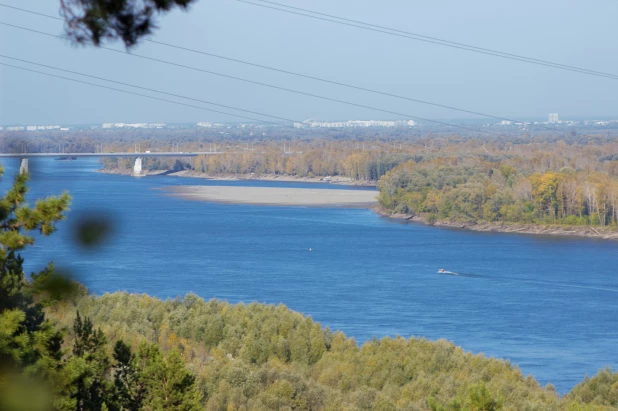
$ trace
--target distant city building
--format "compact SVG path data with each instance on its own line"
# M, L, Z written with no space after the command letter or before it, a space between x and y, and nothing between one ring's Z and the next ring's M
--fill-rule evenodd
M145 123L103 123L101 127L105 129L118 128L162 128L167 125L163 123L155 123L151 124Z
M554 124L554 123L558 123L560 122L559 118L559 114L555 113L551 113L550 115L549 113L549 121L547 122Z
M198 122L197 125L199 127L212 128L213 126L213 124L209 122Z
M512 125L513 123L512 121L506 120L502 120L500 124L503 125Z
M26 129L28 131L34 131L55 130L59 130L60 128L60 126L54 125L49 125L45 126L27 126Z
M16 126L12 127L7 127L6 130L9 131L24 131L25 129L25 127L21 126Z
M352 120L337 122L320 122L311 120L307 120L302 123L294 123L294 127L299 128L306 127L310 127L314 128L318 127L323 128L356 128L379 127L403 127L407 126L411 127L416 126L417 123L413 120L405 121L382 121L370 120L366 121L356 120Z

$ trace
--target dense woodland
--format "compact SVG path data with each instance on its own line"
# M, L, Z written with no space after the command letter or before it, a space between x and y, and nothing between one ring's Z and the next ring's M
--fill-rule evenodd
M618 179L610 174L563 167L558 171L536 172L532 173L512 166L509 161L495 162L481 160L462 162L455 158L417 164L413 162L403 164L386 174L380 181L380 206L395 213L416 214L425 214L429 222L442 219L470 222L542 223L550 224L616 226L618 219Z
M197 383L204 396L204 408L210 410L262 410L285 409L311 410L328 409L333 410L350 409L354 410L473 409L481 410L504 409L583 409L584 403L618 407L612 382L618 377L609 371L603 371L593 380L589 380L577 387L573 394L561 399L552 386L542 387L531 377L524 377L516 367L506 362L468 353L446 341L433 342L422 339L387 338L367 342L361 346L341 333L324 329L310 319L281 306L257 304L233 305L215 300L207 302L194 295L165 302L148 296L116 293L95 297L81 297L75 304L56 305L47 312L62 327L70 327L74 322L76 309L93 320L111 340L123 340L135 347L145 344L156 344L165 352L178 352L197 378Z
M82 286L57 272L52 264L26 279L20 251L35 242L29 232L38 231L45 236L52 234L69 207L70 199L67 194L40 200L32 207L25 202L28 175L20 175L0 201L0 410L23 410L251 410L603 410L618 409L617 375L608 369L586 379L565 396L558 395L552 386L541 387L531 376L523 376L517 367L507 362L468 353L448 342L399 337L368 341L360 346L342 333L323 328L309 318L283 307L253 303L233 305L215 300L207 302L194 295L163 301L148 296L120 293L90 296ZM89 245L93 245L103 228L96 222L81 225L79 238L86 238Z

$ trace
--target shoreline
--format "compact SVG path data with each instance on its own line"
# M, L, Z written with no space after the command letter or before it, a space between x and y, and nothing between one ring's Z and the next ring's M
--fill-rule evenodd
M174 172L170 170L155 170L145 172L143 176L157 176L161 175L188 178L199 178L217 181L273 181L286 182L317 183L364 187L377 187L377 181L365 181L353 180L349 177L335 176L329 181L322 177L299 177L284 175L252 175L248 174L230 175L212 175L205 173L201 173L190 170L185 170ZM101 169L96 171L104 174L123 175L132 175L132 169Z
M374 212L383 217L395 220L406 221L439 227L458 229L462 229L479 232L514 233L518 234L555 236L568 237L591 238L609 240L618 240L618 230L608 230L602 227L582 226L544 225L519 224L515 223L467 223L444 220L439 220L432 224L428 223L424 216L405 214L393 214L378 206L373 208Z

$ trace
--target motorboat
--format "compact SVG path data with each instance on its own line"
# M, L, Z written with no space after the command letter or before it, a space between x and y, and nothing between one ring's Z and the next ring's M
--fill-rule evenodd
M448 271L442 268L441 268L436 272L439 274L457 275L459 275L458 273L454 272Z

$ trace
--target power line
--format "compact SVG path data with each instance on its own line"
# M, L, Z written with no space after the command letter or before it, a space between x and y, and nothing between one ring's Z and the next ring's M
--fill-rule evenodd
M57 67L34 62L18 58L8 56L0 54L0 57L38 66L69 73L117 84L125 86L139 89L175 97L189 100L202 103L245 112L280 120L294 122L294 120L253 111L220 104L194 98L157 90L145 87L139 86L95 76L74 71Z
M452 110L481 116L525 125L525 122L471 110L463 109L443 104L431 102L381 91L360 86L353 85L286 70L229 57L176 45L154 40L145 39L146 42L195 53L247 65L260 68L326 83L363 91L386 96L433 106L444 108ZM0 5L21 11L57 20L64 21L61 18L12 6L5 5L0 3ZM562 130L542 125L537 126L547 130L557 131L561 132ZM286 7L295 8L290 6Z
M45 17L62 21L64 21L64 19L62 18L34 11L21 8L5 4L0 3L1 8L2 7L9 8L16 10L33 14Z
M363 25L405 34L431 40L438 41L444 43L465 47L482 51L499 54L512 57L521 58L532 61L549 64L566 68L575 69L597 74L615 76L611 74L577 67L566 65L545 60L538 59L491 49L471 45L438 38L401 30L354 20L313 11L283 4L267 0L253 0L258 2L272 4L278 6L324 16Z
M199 50L153 40L146 39L145 41L156 44L168 47L208 56L260 68L326 83L377 94L400 99L438 107L494 119L512 122L518 124L525 124L525 122L471 110L463 109L447 105L427 101L377 90L313 76L273 67L224 56ZM549 130L562 132L562 130L542 125L539 127Z
M618 80L618 75L566 65L549 61L527 57L519 55L474 46L422 35L404 31L357 21L323 13L319 13L308 10L263 0L256 0L284 7L316 14L312 15L252 2L245 0L236 0L236 1L256 6L311 18L334 23L358 28L366 30L415 40L483 54L544 66L596 76ZM317 15L327 16L330 18L320 17Z
M265 69L305 78L331 84L382 95L434 106L481 116L502 120L512 121L518 123L522 122L513 120L492 115L445 105L394 94L390 93L344 83L303 74L250 62L218 55L202 51L153 40L147 40L145 41L169 47L222 59Z
M29 72L73 82L100 88L160 101L162 101L178 105L231 116L287 128L296 129L296 127L255 118L237 114L202 107L175 101L116 88L93 83L57 75L27 68L4 63L0 62L0 66L4 66ZM105 81L117 83L137 88L144 89L163 94L170 94L164 92L133 85L126 83L122 83L98 77L44 65L40 65L47 67L80 75L99 79ZM354 133L344 130L326 127L321 127L319 129L333 131L337 133L350 135L356 137ZM294 120L281 117L276 117L265 114L258 113L258 114L281 119L293 123L301 123L297 120ZM193 98L177 95L178 97L196 101L202 101ZM240 111L248 111L243 109L237 108L230 106L223 106ZM39 65L38 63L28 62L31 64ZM211 105L216 103L207 103ZM26 60L16 59L22 61Z
M522 124L523 122L512 119L460 108L399 95L368 88L330 80L277 68L219 55L203 51L153 40L146 39L145 41L159 45L217 58L242 64L300 77L331 84L372 93L438 107L500 120L511 121L518 124ZM21 11L57 20L64 20L61 18L12 6L0 5Z
M431 40L445 46L460 46L457 48L464 48L470 51L484 52L501 57L511 57L515 59L522 59L527 62L533 63L534 62L562 69L580 72L588 74L618 79L618 75L582 68L524 56L500 51L447 40L415 33L373 24L323 13L266 0L254 0L264 3L272 4L277 6L331 18L362 25L367 27L352 25L355 27L366 29L369 27L390 31L382 33L388 34L401 33L412 37L411 38L418 40L424 39ZM25 9L0 3L1 6L57 20L64 21L62 18ZM290 11L263 5L244 0L237 0L237 1L257 6L269 8L281 11L313 18L318 17L299 13L294 13ZM151 42L166 45L172 47L181 47L158 42L151 40L145 40ZM217 57L221 57L219 56L184 48L188 50ZM336 23L343 24L342 22L322 19Z
M129 91L84 81L70 78L53 74L30 69L0 62L0 65L52 77L53 77L73 82L84 84L96 87L115 91L123 93L171 103L184 106L217 113L266 123L281 126L281 124L236 114L215 110L193 105L179 102L171 100ZM245 110L229 107L243 112ZM287 121L293 122L295 120L286 120ZM108 82L112 80L104 80ZM30 64L36 64L35 62Z
M280 90L333 102L381 112L399 116L442 125L452 127L499 136L499 134L488 131L449 123L441 121L428 119L412 115L379 108L315 94L251 80L198 68L181 64L128 52L100 46L98 48L122 54L157 62L173 66L208 74L244 82L261 86ZM3 22L0 22L0 24L11 27L59 39L67 40L67 37L48 33Z

